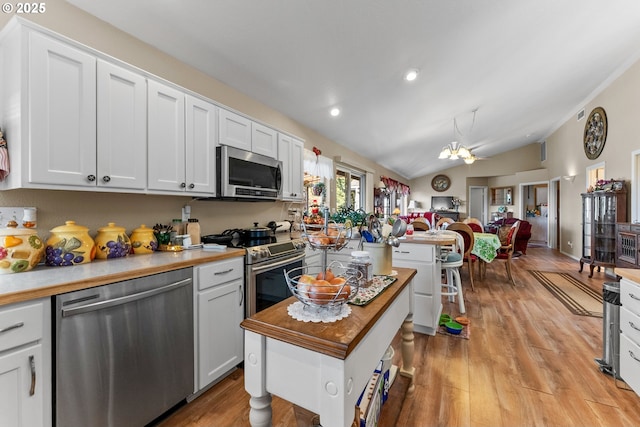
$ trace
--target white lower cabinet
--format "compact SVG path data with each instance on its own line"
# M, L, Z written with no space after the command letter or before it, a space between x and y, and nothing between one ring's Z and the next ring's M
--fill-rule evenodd
M621 302L620 315L620 377L638 394L640 394L640 284L622 277L620 284L620 302Z
M25 427L37 427L52 426L51 366L51 341L50 322L50 299L42 299L0 307L0 426Z
M237 365L243 361L243 331L239 325L244 318L244 259L240 257L194 267L195 287L194 297L195 301L195 359L196 373L195 378L196 392L201 390L220 379L233 370Z
M413 315L414 331L435 336L442 308L440 280L441 262L436 256L439 246L430 244L415 243L408 243L402 242L399 247L393 249L393 266L404 268L412 268L418 270L413 280Z

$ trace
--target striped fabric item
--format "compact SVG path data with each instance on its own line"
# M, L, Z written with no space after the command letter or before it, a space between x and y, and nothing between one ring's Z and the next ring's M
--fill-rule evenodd
M8 151L6 142L0 129L0 181L2 181L8 176L10 171Z

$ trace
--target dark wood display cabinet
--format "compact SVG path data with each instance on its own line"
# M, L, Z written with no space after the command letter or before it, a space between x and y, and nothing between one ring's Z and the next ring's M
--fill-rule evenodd
M593 276L594 267L615 267L617 258L616 253L616 240L617 236L616 227L617 223L626 222L627 218L627 194L623 183L619 184L617 190L603 191L597 191L582 194L582 253L580 261L580 272L582 272L584 264L588 264L590 268L589 278Z
M616 251L616 266L622 268L631 268L640 269L640 255L638 252L640 240L640 224L624 223L618 223L617 226Z

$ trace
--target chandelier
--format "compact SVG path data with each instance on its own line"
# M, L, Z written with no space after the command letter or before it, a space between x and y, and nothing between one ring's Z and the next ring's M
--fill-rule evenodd
M457 124L455 117L454 118L454 141L449 144L443 148L439 155L439 159L447 159L454 160L463 159L466 164L473 164L477 158L476 156L472 154L470 149L469 149L455 140L456 138L456 133L462 135L459 130ZM474 110L473 122L471 128L472 130L474 125L475 121L476 110Z

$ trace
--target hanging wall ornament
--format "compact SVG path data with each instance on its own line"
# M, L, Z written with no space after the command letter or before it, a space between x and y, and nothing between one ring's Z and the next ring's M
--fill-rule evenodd
M596 107L590 114L585 124L583 141L584 149L587 158L593 160L599 157L604 147L606 141L608 124L605 110L601 107Z

